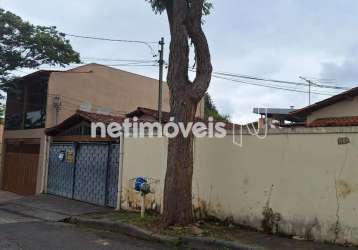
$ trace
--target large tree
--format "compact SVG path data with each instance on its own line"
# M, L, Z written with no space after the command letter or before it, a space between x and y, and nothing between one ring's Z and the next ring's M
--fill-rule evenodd
M204 32L202 28L203 21L202 19L203 15L208 14L212 4L205 0L147 0L157 14L166 11L168 19L171 37L168 73L167 80L170 92L170 114L174 117L176 122L183 122L185 125L194 120L198 104L204 96L208 88L211 79L212 69L209 46ZM185 225L192 222L192 187L193 165L193 133L185 138L181 133L177 137L169 139L168 145L167 166L164 191L163 212L163 218L162 222L164 227L176 224ZM194 46L196 74L194 81L189 80L189 71L190 43Z
M4 82L12 78L12 72L20 68L35 68L43 64L52 65L59 65L63 66L72 63L79 63L80 61L78 53L73 50L68 40L66 40L65 35L58 32L55 27L36 26L24 21L18 16L8 11L6 11L0 8L0 82Z

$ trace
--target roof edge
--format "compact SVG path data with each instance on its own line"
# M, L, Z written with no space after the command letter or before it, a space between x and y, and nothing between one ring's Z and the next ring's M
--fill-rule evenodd
M295 115L306 115L311 114L311 113L320 109L339 102L342 101L346 100L350 98L358 96L358 87L355 87L349 90L330 97L321 101L315 103L300 109L298 109L290 113L290 114Z

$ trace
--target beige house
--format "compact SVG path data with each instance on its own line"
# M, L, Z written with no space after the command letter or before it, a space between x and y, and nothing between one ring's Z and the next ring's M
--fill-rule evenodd
M291 112L292 115L307 116L307 121L306 119L307 126L316 127L339 126L358 126L358 87L355 88L316 103L298 110Z
M44 133L44 129L54 126L74 114L78 108L93 112L117 115L123 115L137 109L138 106L157 110L158 86L158 81L150 78L113 68L97 64L89 64L66 71L38 71L24 77L10 84L8 92L4 139L3 155L1 171L2 189L26 195L41 193L44 188L45 170L49 141ZM167 85L164 85L163 96L163 111L169 111L169 94ZM203 105L199 105L198 116L203 116L204 109Z

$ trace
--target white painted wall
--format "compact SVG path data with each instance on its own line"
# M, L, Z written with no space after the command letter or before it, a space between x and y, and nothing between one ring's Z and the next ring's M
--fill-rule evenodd
M303 129L295 129L273 130L266 139L260 140L250 135L243 135L243 148L233 145L231 136L221 139L214 139L204 138L195 140L195 145L193 190L194 210L197 215L206 213L223 219L233 218L235 222L253 227L262 230L263 215L264 207L268 211L272 210L275 216L281 218L272 225L274 233L277 227L279 232L291 235L297 235L311 239L341 243L345 242L358 244L358 128L351 128ZM155 203L158 208L161 204L166 162L166 139L152 138L137 139L131 138L126 138L124 144L123 180L122 207L136 207L139 203L139 196L133 190L129 180L138 176L147 176L160 180L159 184L154 185L156 193L147 198L147 204L148 208ZM338 145L337 141L338 137L349 137L351 142L346 145Z

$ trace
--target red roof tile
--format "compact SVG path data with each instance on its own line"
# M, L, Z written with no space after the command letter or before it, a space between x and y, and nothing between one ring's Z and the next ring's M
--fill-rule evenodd
M53 136L71 127L80 121L85 120L89 122L102 122L108 124L112 122L123 123L125 119L129 119L129 121L132 121L134 117L138 118L137 122L154 122L158 121L158 115L156 110L145 108L139 107L134 111L126 115L126 117L122 116L117 116L86 112L85 111L77 110L76 113L59 124L53 127L45 129L45 133L50 136ZM168 112L163 112L163 123L167 123L169 121L170 115ZM239 125L228 122L224 122L226 126L224 127L227 129L233 129L234 125L241 126ZM194 121L207 123L209 122L197 117ZM214 122L219 122L218 120Z
M136 110L126 115L127 118L132 118L136 117L138 118L138 122L153 122L158 121L158 111L156 110L151 109L147 108L139 107ZM169 122L170 117L170 113L168 112L162 112L162 119L163 123L165 123ZM218 120L217 120L213 122L223 122L226 124L225 128L228 129L233 129L234 125L239 126L241 126L240 125ZM208 121L204 119L197 117L196 116L195 121L196 122L202 122L207 123Z
M116 122L121 123L124 121L125 117L109 115L94 113L87 112L79 110L77 110L76 113L71 116L59 124L53 127L45 129L45 133L50 136L54 136L60 132L65 130L82 120L86 120L89 122L102 122L106 124L108 124L112 122Z
M86 119L91 122L102 122L108 124L112 122L116 122L121 123L123 122L125 118L122 116L118 116L108 115L104 114L87 112L79 110L75 113L78 115Z
M156 110L142 107L138 107L136 110L127 114L126 115L127 118L132 118L136 117L140 120L137 121L144 122L153 122L158 121L158 111ZM168 122L170 117L170 116L169 112L162 112L162 121L164 122Z
M343 117L327 118L323 118L315 120L307 125L309 126L307 127L331 127L350 126L358 126L358 116L354 116L350 117Z

